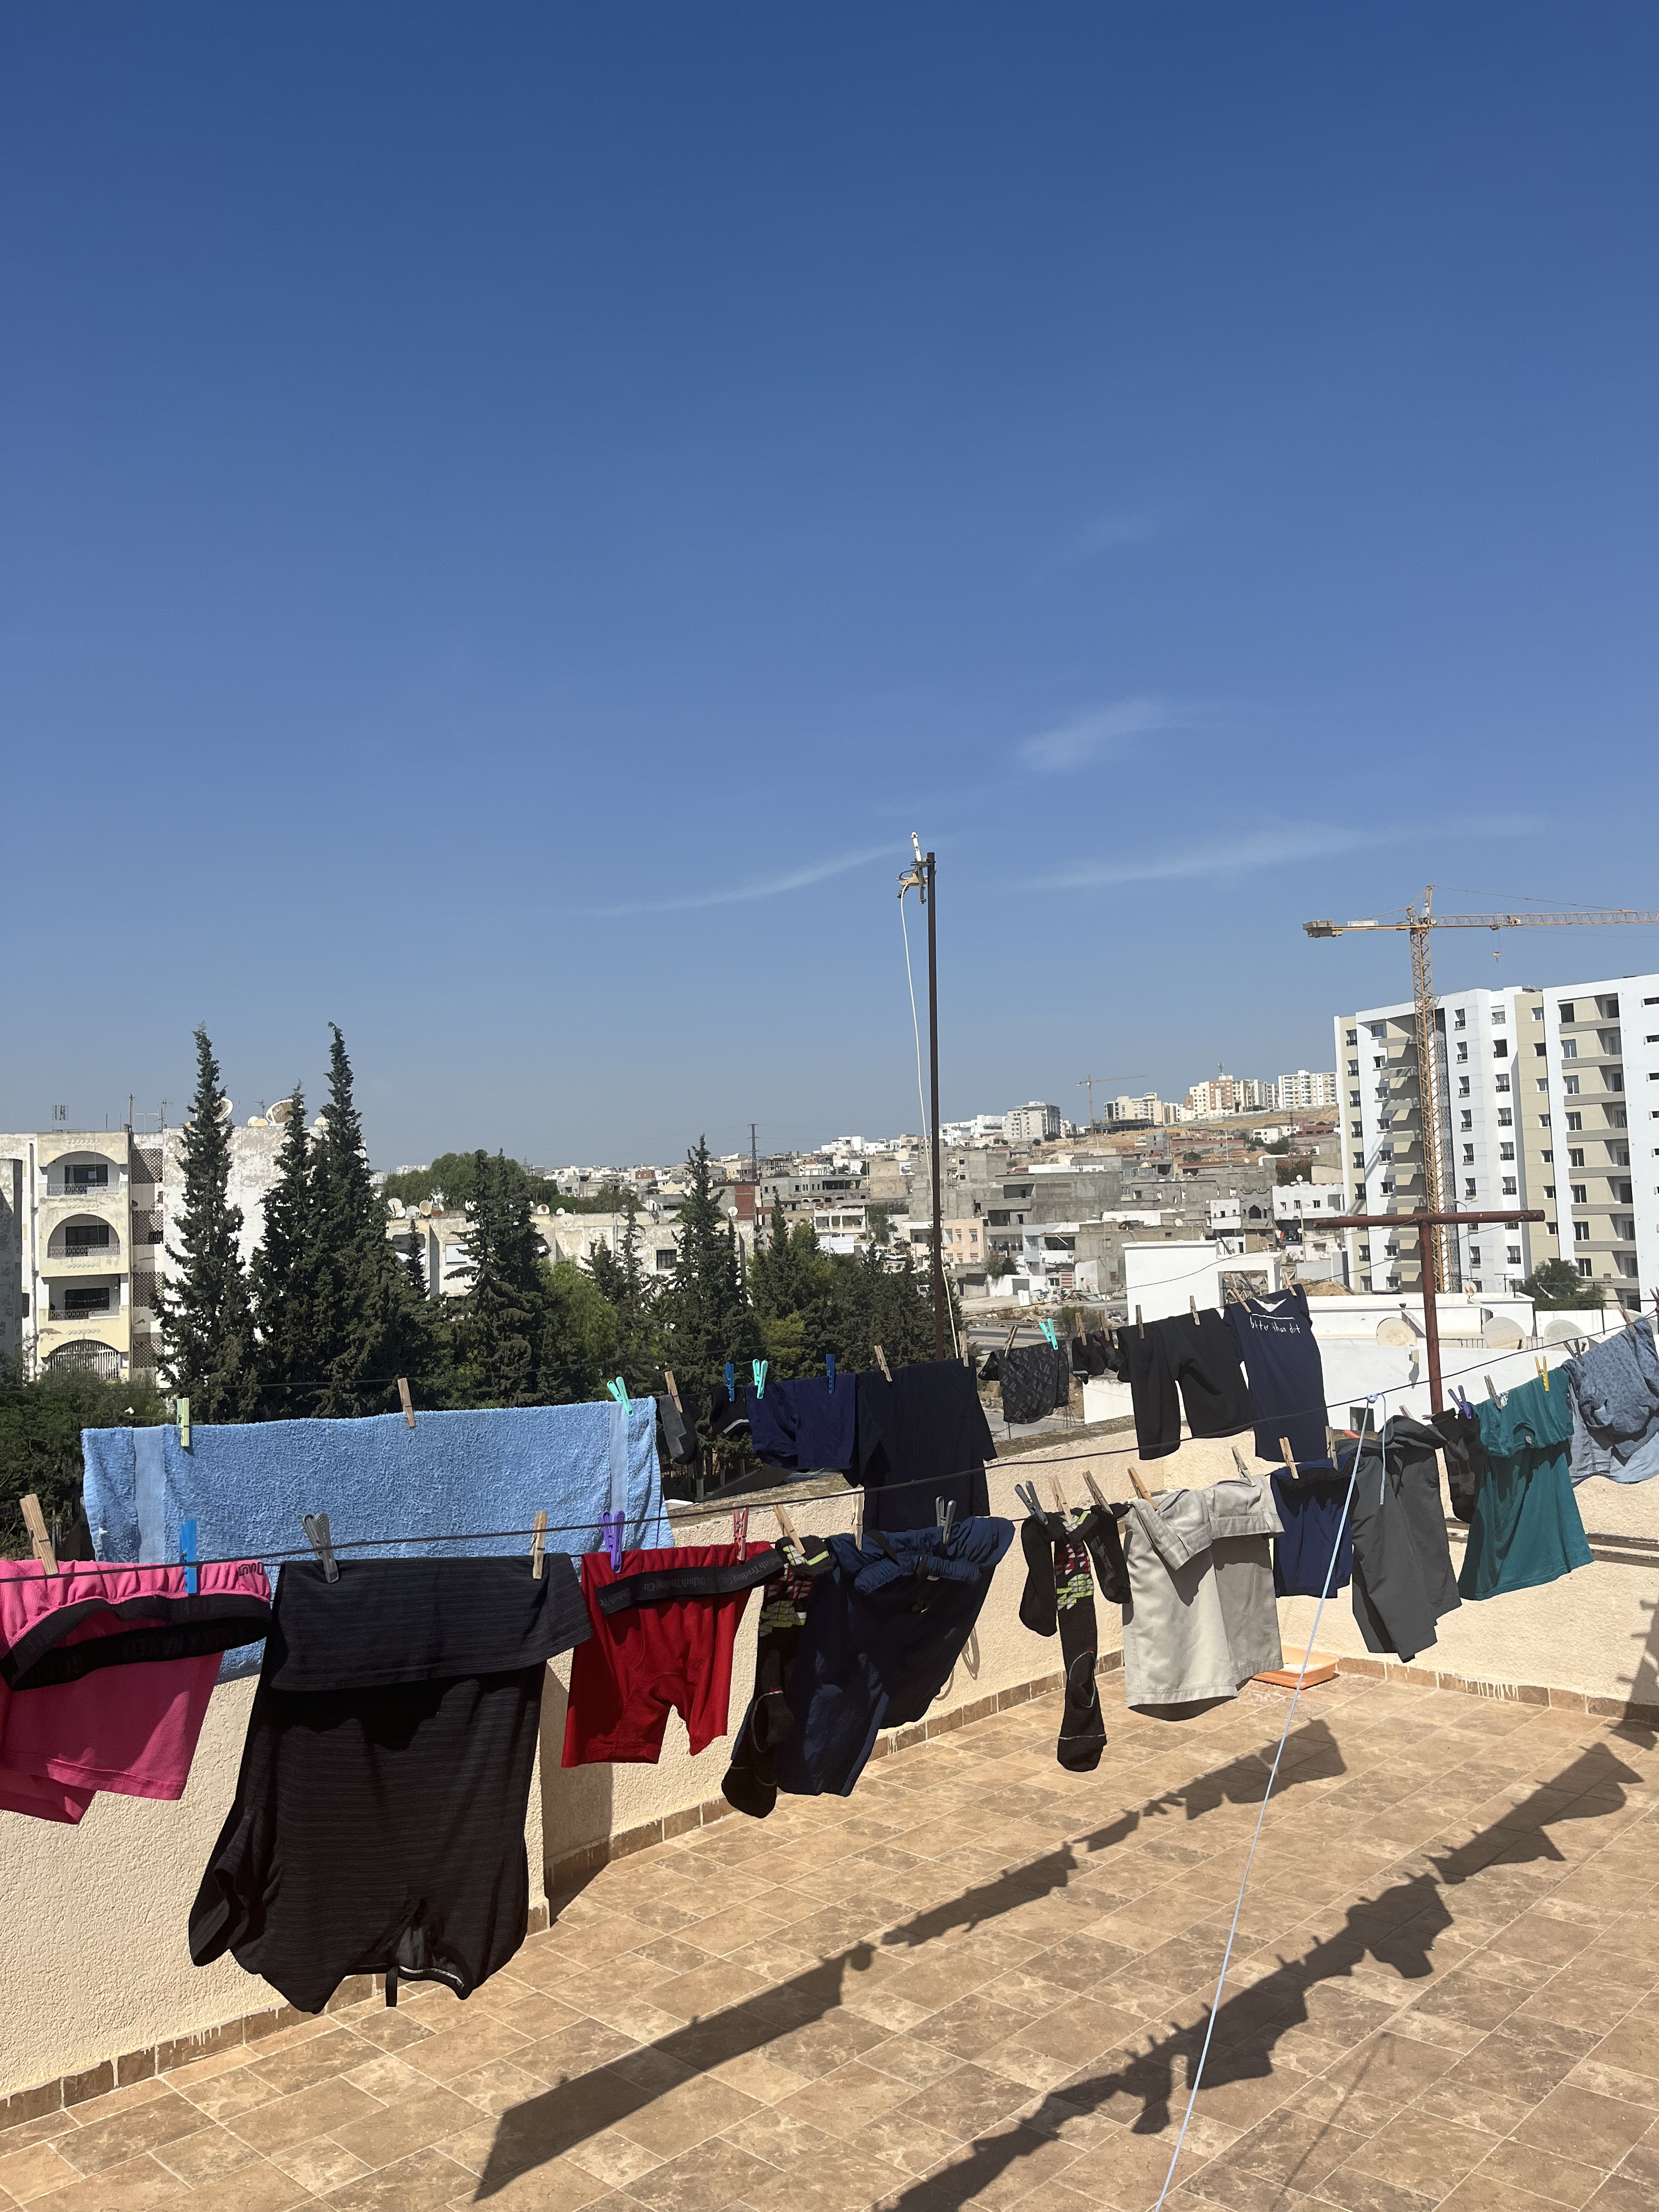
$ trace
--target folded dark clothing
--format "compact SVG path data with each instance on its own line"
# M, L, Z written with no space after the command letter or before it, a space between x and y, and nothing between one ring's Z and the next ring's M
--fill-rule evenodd
M803 1537L805 1560L799 1568L780 1545L722 1565L669 1565L629 1575L598 1588L599 1609L607 1616L641 1605L732 1595L759 1586L790 1573L804 1572L810 1577L827 1571L832 1561L822 1538Z
M671 1395L665 1393L656 1396L659 1432L665 1456L672 1465L688 1465L696 1459L697 1444L695 1429L682 1408Z
M1480 1486L1489 1464L1478 1417L1455 1406L1431 1417L1430 1425L1440 1437L1454 1516L1465 1524L1471 1522Z

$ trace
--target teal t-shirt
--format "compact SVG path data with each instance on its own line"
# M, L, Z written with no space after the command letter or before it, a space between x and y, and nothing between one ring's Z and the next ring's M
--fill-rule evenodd
M1472 1601L1545 1584L1592 1562L1568 1469L1572 1407L1565 1377L1557 1373L1548 1390L1536 1379L1511 1389L1497 1404L1487 1399L1476 1407L1489 1468L1479 1487L1458 1583L1461 1596Z

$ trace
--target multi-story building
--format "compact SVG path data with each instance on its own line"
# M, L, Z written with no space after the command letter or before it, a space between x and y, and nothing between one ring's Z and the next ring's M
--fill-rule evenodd
M1338 1073L1311 1073L1304 1069L1281 1075L1275 1085L1261 1086L1265 1091L1273 1091L1272 1097L1264 1097L1259 1103L1283 1110L1306 1109L1340 1105Z
M111 1378L154 1372L156 1365L155 1291L172 1270L167 1243L176 1234L167 1212L182 1197L179 1129L146 1135L125 1129L0 1134L0 1217L9 1206L14 1224L0 1223L0 1355L9 1347L31 1373L54 1364L87 1366ZM246 1262L263 1236L264 1200L274 1182L283 1133L280 1120L262 1118L230 1132L229 1200L242 1211L240 1249ZM5 1319L9 1308L15 1316L15 1339Z
M1053 1140L1061 1133L1061 1117L1057 1106L1039 1102L1031 1102L1024 1106L1010 1109L1003 1117L1003 1137L1009 1145L1029 1145Z
M1543 1209L1543 1223L1457 1229L1449 1239L1450 1286L1505 1293L1546 1261L1563 1258L1605 1286L1608 1299L1638 1310L1644 1285L1659 1285L1659 1208L1638 1205L1630 1112L1637 1098L1635 1143L1645 1167L1659 1152L1659 975L1574 984L1444 994L1437 1000L1437 1045L1443 1100L1441 1141L1445 1190L1430 1194L1424 1182L1414 1017L1409 1004L1338 1017L1335 1029L1346 1113L1345 1201L1350 1211L1409 1212L1437 1196L1468 1210ZM1414 1232L1349 1232L1358 1288L1417 1287L1419 1273Z

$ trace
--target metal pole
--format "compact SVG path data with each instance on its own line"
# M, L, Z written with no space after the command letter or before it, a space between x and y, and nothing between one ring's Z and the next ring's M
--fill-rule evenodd
M935 854L930 851L925 860L930 1021L930 1058L932 1136L933 1231L933 1280L935 1330L935 1358L945 1358L946 1332L945 1294L942 1260L941 1168L939 1121L939 1032L938 1024Z
M1431 1413L1437 1414L1443 1411L1439 1336L1437 1322L1435 1241L1437 1233L1425 1219L1418 1224L1418 1237L1424 1299L1425 1328Z

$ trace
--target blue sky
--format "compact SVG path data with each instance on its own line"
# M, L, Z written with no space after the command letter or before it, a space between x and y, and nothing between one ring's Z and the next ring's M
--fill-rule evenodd
M347 1032L378 1165L480 1143L539 1160L671 1157L703 1129L718 1147L915 1126L915 1070L895 890L913 829L939 851L945 1113L1048 1096L1072 1111L1084 1073L1176 1095L1206 1071L1328 1065L1331 1012L1407 993L1401 943L1305 940L1306 916L1397 909L1432 877L1441 906L1659 903L1653 858L1659 21L1649 5L1275 5L431 6L360 4L11 9L0 58L0 469L7 941L0 1127L100 1121L187 1094L193 1024L209 1024L240 1115L321 1069L331 1018ZM1440 939L1442 981L1544 981L1659 966L1659 930Z

